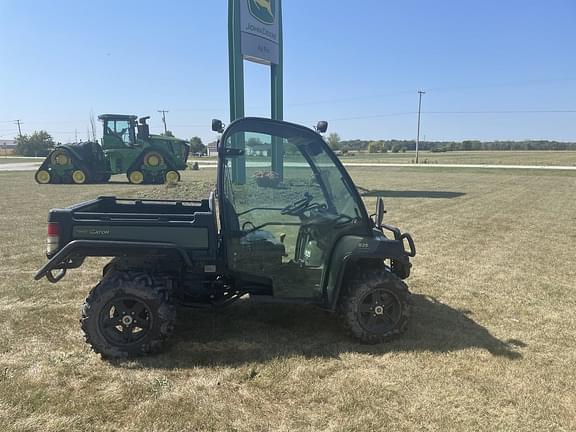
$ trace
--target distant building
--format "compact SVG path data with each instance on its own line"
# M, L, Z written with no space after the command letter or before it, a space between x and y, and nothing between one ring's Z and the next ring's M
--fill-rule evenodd
M4 140L0 139L0 154L6 154L10 153L10 154L14 152L16 148L16 140Z
M268 157L270 148L270 145L266 144L258 143L253 143L255 144L248 143L247 147L246 148L246 155L251 156L257 156Z
M217 156L217 140L206 145L207 152L207 156Z

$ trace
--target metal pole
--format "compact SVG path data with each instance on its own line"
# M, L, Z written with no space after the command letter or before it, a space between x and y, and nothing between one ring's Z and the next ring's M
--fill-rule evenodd
M241 50L241 0L229 0L229 79L230 101L230 123L245 116L244 83L244 59ZM232 179L235 184L246 184L246 161L245 156L239 156L232 159ZM243 150L245 149L245 143L243 135L236 134L232 139L232 147Z
M281 0L277 1L277 15L279 30L278 29L279 37L278 43L279 49L279 64L271 64L271 118L275 120L283 120L283 33L282 10ZM272 170L278 174L283 181L283 162L284 154L282 140L274 136L272 143Z
M15 124L16 123L18 127L19 134L20 138L22 136L21 127L21 120L15 120Z
M162 113L162 119L164 127L164 133L166 136L167 132L166 117L165 115L170 111L164 110L158 110L159 113Z
M422 95L426 93L425 92L420 90L421 91L418 91L419 95L419 99L418 118L417 134L416 145L416 164L420 163L419 162L419 143L420 133L421 115L421 111Z

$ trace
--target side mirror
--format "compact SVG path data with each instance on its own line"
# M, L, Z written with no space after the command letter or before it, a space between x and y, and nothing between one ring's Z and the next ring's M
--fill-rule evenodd
M375 223L377 228L381 228L381 227L383 223L384 215L386 212L384 204L384 201L382 197L378 197L377 200L376 204Z
M219 133L222 133L224 130L224 125L221 120L215 119L213 119L212 122L212 131Z
M324 133L327 131L328 127L328 122L326 121L320 121L317 123L316 130L319 133Z

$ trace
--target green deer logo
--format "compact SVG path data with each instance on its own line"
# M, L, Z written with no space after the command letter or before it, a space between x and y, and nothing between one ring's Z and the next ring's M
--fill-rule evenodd
M249 9L251 13L254 17L260 21L265 24L274 24L275 20L276 0L248 0L249 5Z

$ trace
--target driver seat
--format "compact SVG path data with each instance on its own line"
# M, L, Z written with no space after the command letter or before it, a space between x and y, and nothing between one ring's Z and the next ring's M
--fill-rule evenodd
M225 207L224 212L226 219L226 228L231 233L232 237L240 237L240 245L249 248L258 255L258 252L272 253L273 256L280 255L280 257L286 256L285 247L283 243L274 236L271 232L264 230L257 230L245 235L244 230L241 228L239 218L232 203L228 199L224 199L223 203Z

